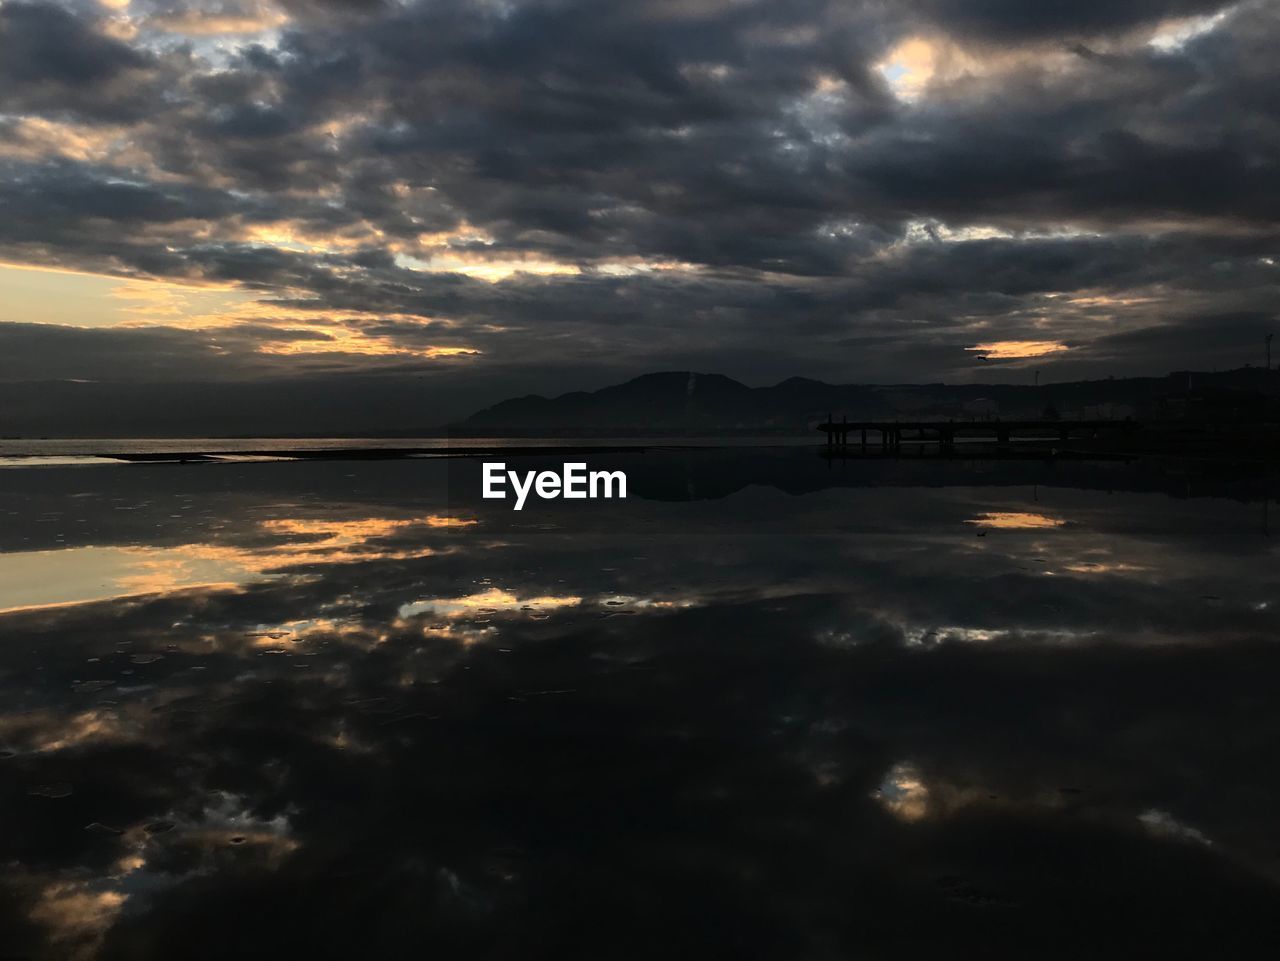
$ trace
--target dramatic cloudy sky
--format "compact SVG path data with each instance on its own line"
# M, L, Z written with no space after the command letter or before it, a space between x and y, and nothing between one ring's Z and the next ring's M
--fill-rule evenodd
M1280 326L1280 0L1081 0L1067 4L1020 0L74 0L0 0L0 427L63 429L103 409L226 411L227 427L254 428L252 410L427 425L514 393L597 387L646 370L695 368L764 384L793 374L864 381L1057 379L1261 363L1263 334Z

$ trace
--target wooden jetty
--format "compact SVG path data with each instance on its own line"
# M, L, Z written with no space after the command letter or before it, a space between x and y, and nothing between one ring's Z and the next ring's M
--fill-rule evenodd
M943 452L953 450L957 438L987 440L1001 447L1010 447L1015 437L1065 443L1075 438L1095 438L1104 433L1129 433L1139 426L1132 420L1001 420L965 421L837 421L829 416L828 421L817 426L818 430L826 433L827 448L845 450L856 447L864 451L870 446L880 448L883 452L900 450L905 440L921 443L936 443Z

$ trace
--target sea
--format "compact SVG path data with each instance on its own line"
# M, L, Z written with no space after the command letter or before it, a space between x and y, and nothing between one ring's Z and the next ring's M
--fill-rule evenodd
M1280 698L1280 505L1274 476L1228 466L1185 462L895 456L832 458L814 442L604 441L581 459L628 476L625 500L531 500L522 511L480 496L480 457L288 458L299 449L483 447L528 470L555 467L564 438L489 441L327 440L3 441L0 503L0 954L25 958L657 958L811 959L907 957L1242 958L1280 943ZM124 463L116 454L225 452L201 463Z
M172 455L174 459L195 452L226 460L259 460L317 451L340 451L363 452L384 450L415 451L424 456L435 456L461 450L563 447L579 448L629 446L667 447L814 446L813 438L800 435L681 435L618 439L607 437L523 437L463 436L411 438L330 437L284 438L265 437L99 438L0 438L0 468L43 466L86 466L122 463L139 455Z

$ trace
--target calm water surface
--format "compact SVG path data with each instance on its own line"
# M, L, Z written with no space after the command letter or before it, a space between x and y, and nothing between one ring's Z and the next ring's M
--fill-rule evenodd
M532 503L521 513L479 497L478 463L429 461L42 467L4 472L0 498L0 957L48 959L467 958L1234 958L1267 955L1280 941L1280 701L1280 568L1267 480L1125 465L874 461L829 465L809 450L681 452L591 459L630 474L627 502Z
M458 436L418 438L408 437L379 438L357 437L301 438L0 438L0 468L21 468L39 466L67 466L118 465L120 456L145 454L154 456L188 454L194 452L215 452L229 460L262 459L261 452L268 451L283 457L310 451L372 451L392 449L412 449L425 452L445 454L457 449L555 447L680 446L740 447L813 446L812 435L775 435L755 437L678 435L629 438L621 441L606 437L535 437L507 438Z

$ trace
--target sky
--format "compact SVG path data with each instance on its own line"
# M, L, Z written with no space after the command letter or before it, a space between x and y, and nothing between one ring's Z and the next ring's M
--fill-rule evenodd
M726 374L757 387L797 375L838 382L1049 381L1262 364L1264 335L1280 328L1280 0L1082 0L1067 4L1006 0L419 0L0 0L0 433L105 426L103 410L129 422L247 431L441 423L511 395L598 388L647 371L688 369Z

